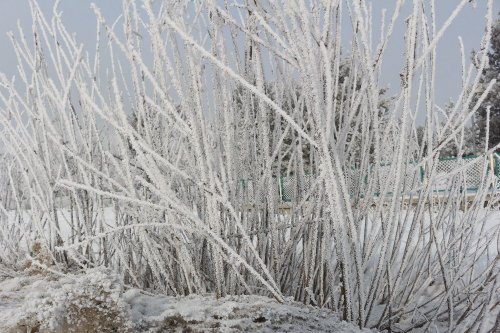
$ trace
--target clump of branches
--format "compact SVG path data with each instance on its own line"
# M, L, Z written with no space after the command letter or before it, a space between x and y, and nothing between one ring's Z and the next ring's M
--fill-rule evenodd
M469 1L463 0L440 28L436 24L433 1L414 1L412 13L407 19L401 86L391 104L381 93L385 86L380 77L383 59L404 1L398 1L393 14L381 25L380 40L373 39L370 11L365 2L349 1L167 2L124 0L121 19L111 24L94 5L97 20L96 45L90 52L62 24L57 6L49 16L32 0L33 31L28 39L23 30L10 37L19 62L17 81L1 77L1 138L4 150L1 183L3 193L0 261L22 253L39 266L62 271L106 265L122 273L126 284L175 295L198 293L271 295L283 303L288 295L307 304L328 307L362 327L408 331L415 328L448 327L450 331L486 328L488 315L498 310L498 224L490 224L490 207L498 203L491 151L487 143L481 156L442 175L438 167L441 149L460 135L489 92L492 82L479 97L473 95L486 61L492 22L492 0L488 1L488 8L478 70L463 68L463 89L445 122L436 119L435 92L436 47L448 26ZM468 166L478 165L475 195L471 197L465 192ZM352 26L352 50L342 52L344 20ZM290 200L283 200L283 174L289 175ZM40 263L32 246L43 243L44 263ZM426 124L417 131L418 113L425 114Z

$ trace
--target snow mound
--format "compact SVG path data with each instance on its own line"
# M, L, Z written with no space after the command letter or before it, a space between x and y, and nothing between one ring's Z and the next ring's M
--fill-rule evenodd
M180 298L145 295L136 290L130 290L125 293L124 297L130 305L132 319L138 329L143 331L158 332L170 331L203 332L362 332L349 323L339 321L334 313L330 311L307 306L294 302L280 304L270 298L259 296L229 296L218 299L212 296L202 296L194 295Z
M88 270L88 274L59 276L37 274L33 275L22 275L2 281L0 285L0 332L122 332L127 332L130 326L127 318L128 304L121 299L122 289L119 280L105 270L101 269Z
M252 295L217 298L212 295L194 295L183 297L174 297L150 294L138 289L123 290L121 282L105 269L92 269L85 274L60 276L38 275L21 275L0 281L0 332L7 332L183 332L369 332L369 330L360 330L350 323L340 321L335 313L326 309L321 309L291 301L281 304L267 297Z

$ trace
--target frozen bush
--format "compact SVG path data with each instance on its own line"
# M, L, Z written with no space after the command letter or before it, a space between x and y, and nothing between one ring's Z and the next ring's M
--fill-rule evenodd
M0 137L6 149L1 183L9 197L1 206L0 257L7 259L21 248L28 253L37 238L50 255L51 271L105 266L121 274L126 284L175 296L191 294L265 294L283 303L286 297L334 310L361 327L408 330L435 327L475 331L486 327L491 314L498 314L498 222L488 214L498 200L498 181L493 171L494 148L484 142L476 159L462 159L465 129L496 81L482 84L481 95L475 94L486 64L491 35L493 0L488 0L484 35L474 64L467 65L462 45L463 73L462 91L441 120L434 96L440 92L435 83L437 45L449 26L469 1L462 0L441 26L437 25L434 1L415 0L407 18L400 17L402 1L398 1L389 21L381 25L380 38L374 38L371 13L365 1L260 1L256 2L178 1L163 2L124 0L122 17L116 22L106 19L95 5L97 27L95 48L83 45L63 25L56 6L51 18L32 0L32 43L22 31L10 37L19 62L18 81L0 77ZM380 73L386 48L398 20L405 23L401 84L393 98L386 98ZM453 169L442 168L441 153L452 140L459 158ZM87 317L87 304L71 297L73 311ZM475 195L467 193L470 166L475 166ZM350 52L340 50L347 36L352 40ZM108 293L104 292L103 310L107 311ZM99 300L85 293L87 301L96 304ZM352 26L345 36L341 31Z

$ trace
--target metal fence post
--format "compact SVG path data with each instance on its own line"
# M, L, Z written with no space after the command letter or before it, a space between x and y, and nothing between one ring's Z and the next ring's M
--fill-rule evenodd
M284 201L283 196L283 180L282 182L283 177L281 174L278 178L279 193L280 201L281 202L283 202Z

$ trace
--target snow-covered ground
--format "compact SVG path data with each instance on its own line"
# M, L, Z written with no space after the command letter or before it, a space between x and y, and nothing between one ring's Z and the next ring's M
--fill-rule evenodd
M70 275L61 276L36 269L31 268L23 272L2 278L2 273L0 269L0 332L26 332L28 327L40 328L42 332L68 332L66 325L76 325L75 333L82 331L81 327L91 327L90 331L107 331L91 325L103 325L111 329L118 327L123 331L145 332L178 331L210 332L267 331L290 332L361 332L351 324L338 321L336 314L324 309L308 307L296 302L280 304L271 299L260 296L233 296L217 299L212 295L194 295L182 298L152 295L137 289L124 288L118 278L105 269L93 269L82 275ZM475 267L481 272L492 258L499 253L498 230L500 223L500 211L483 210L477 218L485 223L477 223L474 227L474 237L485 241L492 237L497 240L489 243L478 259ZM112 209L104 209L104 220L108 228L113 229L114 216ZM488 327L494 327L498 313L498 307L488 314ZM444 225L436 233L439 245L447 240ZM437 293L442 286L438 284L426 291L428 298ZM63 239L68 239L70 232L61 222ZM408 225L402 226L403 239L407 239ZM64 221L64 211L60 210L60 221ZM428 227L427 218L422 227ZM418 249L418 243L411 246Z
M93 269L82 275L57 276L33 270L11 277L4 277L0 284L0 332L243 332L371 332L367 330L361 330L349 323L340 321L334 313L328 310L316 308L291 301L281 305L272 299L260 296L229 296L217 299L212 295L193 295L180 298L149 294L137 289L124 289L118 279L104 269Z

